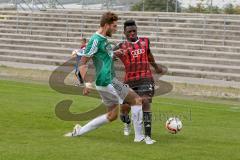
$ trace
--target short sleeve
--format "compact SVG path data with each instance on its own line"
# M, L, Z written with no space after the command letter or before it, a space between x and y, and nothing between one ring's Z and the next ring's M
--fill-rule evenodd
M90 40L87 45L84 51L84 52L81 53L81 56L90 57L94 55L98 50L99 41L96 39L90 39Z

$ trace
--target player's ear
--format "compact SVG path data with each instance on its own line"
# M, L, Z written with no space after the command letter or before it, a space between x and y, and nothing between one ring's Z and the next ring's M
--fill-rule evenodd
M106 23L104 26L104 28L109 28L110 26L110 24Z

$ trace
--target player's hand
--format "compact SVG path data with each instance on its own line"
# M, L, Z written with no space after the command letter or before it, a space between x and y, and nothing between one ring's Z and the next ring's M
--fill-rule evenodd
M77 55L78 50L76 49L74 50L73 50L71 55L72 57L76 57Z
M92 83L91 82L87 82L86 81L85 86L83 90L83 95L88 95L90 93L90 89L93 88Z
M157 68L155 68L155 72L158 74L165 75L167 73L168 69L164 66L159 66L159 64Z
M162 73L162 69L158 68L155 68L155 72L158 74L161 74Z
M90 92L90 88L84 87L83 90L83 95L88 95Z
M161 68L162 72L162 73L159 74L164 75L168 72L168 68L164 66L164 67Z
M119 50L115 50L114 53L117 57L118 56L124 55L124 51L121 49L117 49Z
M76 53L72 53L71 57L72 55L72 57L76 57Z

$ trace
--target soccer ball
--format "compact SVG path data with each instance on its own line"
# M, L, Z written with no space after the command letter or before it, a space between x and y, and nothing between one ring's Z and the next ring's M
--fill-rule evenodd
M173 134L175 134L181 130L183 125L182 124L181 120L180 119L175 117L170 117L172 118L169 118L166 122L165 126L168 131Z

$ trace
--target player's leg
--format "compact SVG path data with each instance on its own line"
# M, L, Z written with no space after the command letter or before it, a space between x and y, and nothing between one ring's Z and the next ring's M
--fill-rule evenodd
M134 141L137 142L143 141L145 137L144 138L143 131L143 127L142 122L143 124L142 118L143 120L142 105L142 101L141 97L136 94L132 89L130 89L128 94L125 99L125 103L126 102L131 106L131 110L132 120L134 128L135 133L135 137Z
M142 102L141 97L138 96L132 89L127 86L129 85L124 84L116 79L114 78L112 82L113 86L115 89L121 100L120 103L121 105L123 102L124 101L130 105L131 107L132 120L134 128L135 133L135 137L134 141L137 142L141 141L144 139L142 121Z
M118 103L117 105L113 105L110 107L108 107L108 112L105 114L99 116L88 122L88 123L81 127L81 126L77 124L77 125L74 127L73 132L71 132L64 135L69 137L74 136L80 136L86 133L96 129L103 125L104 125L117 119L118 115Z
M80 84L83 84L84 82L82 77L80 73L79 66L80 60L81 58L82 57L77 55L76 60L76 70L75 74Z
M121 120L124 124L124 129L123 131L124 135L128 136L129 134L130 136L131 128L131 120L129 115L130 109L130 108L129 104L125 103L121 105L120 110L120 118Z
M143 112L143 122L145 134L145 142L148 144L152 144L156 142L156 141L151 139L151 132L152 124L152 120L151 103L152 98L154 94L154 85L150 83L140 83L140 84L134 87L133 88L136 93L140 96L141 96L142 100Z
M77 72L77 77L81 85L82 84L84 83L82 77L80 73L80 71Z
M74 85L77 86L79 85L79 81L78 74L80 74L78 67L78 66L76 63L74 66Z
M143 97L143 119L144 125L145 135L146 137L150 137L151 138L152 123L152 119L151 104L151 98L147 97Z
M129 104L125 103L123 104L122 104L120 109L120 113L124 115L128 115L131 109L130 108ZM123 117L122 121L125 123L131 123L129 122L130 120L129 119L125 119L125 117Z
M142 84L144 85L138 87L140 88L139 94L141 95L143 103L143 120L145 135L146 138L145 139L146 143L153 143L157 141L151 139L152 123L152 117L151 106L152 98L154 94L154 85L152 84Z
M151 106L152 98L148 96L142 96L143 114L143 122L144 126L145 134L146 137L150 137L151 139L152 117ZM126 104L122 104L120 108L120 118L121 120L124 124L124 135L129 135L130 133L130 115L129 117L130 108L129 104L125 103Z
M111 85L106 86L108 87L98 87L97 89L103 101L103 102L107 108L107 113L97 117L92 120L82 127L79 126L81 125L76 125L74 128L73 132L65 134L65 136L69 136L69 137L73 136L77 136L82 135L93 130L94 130L103 125L113 121L117 119L119 110L118 109L119 102L119 98L113 86Z

